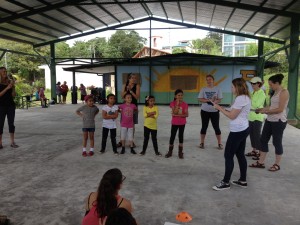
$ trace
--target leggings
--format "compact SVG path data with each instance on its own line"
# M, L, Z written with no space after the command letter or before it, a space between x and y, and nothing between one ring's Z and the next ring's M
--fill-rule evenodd
M158 152L157 135L157 130L150 129L144 126L144 136L143 151L146 151L147 148L150 135L151 132L151 136L153 144L153 145L155 152Z
M110 131L110 136L113 149L114 153L115 152L117 151L116 136L116 128L114 129L110 129L103 127L102 134L102 146L101 150L104 151L106 147L106 144L109 131Z
M254 148L258 150L261 150L261 146L260 139L262 123L261 121L249 121L249 125L250 139L252 148Z
M221 132L219 126L219 117L220 119L219 111L217 112L209 112L202 110L201 111L201 117L202 123L201 134L206 134L207 128L208 128L209 120L211 120L212 125L215 131L216 136L217 135L221 135Z
M8 121L9 133L14 133L15 131L14 121L15 117L15 106L0 106L0 135L4 134L3 133L3 129L6 116L7 116Z
M264 152L268 152L269 150L268 143L272 135L273 139L273 144L275 148L275 151L276 155L281 155L283 154L283 150L282 141L284 129L286 128L287 122L277 121L279 122L271 122L267 120L266 120L264 124L263 130L261 136L261 151Z
M238 132L230 132L227 140L224 154L225 160L225 174L223 180L225 183L229 183L234 167L234 154L237 157L240 169L240 176L239 180L244 181L246 181L247 165L247 161L245 157L245 150L246 140L249 133L249 128L246 129L246 130Z
M179 139L179 143L182 144L183 142L184 136L183 138L184 134L185 125L172 125L171 128L171 135L169 143L171 145L175 144L174 143L175 138L178 128L179 130L179 136L178 134Z

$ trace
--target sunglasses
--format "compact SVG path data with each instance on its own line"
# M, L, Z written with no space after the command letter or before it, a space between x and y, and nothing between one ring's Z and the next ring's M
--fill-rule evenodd
M124 182L126 178L126 176L122 175L122 182Z
M257 82L255 83L251 83L251 85L255 85L259 83Z

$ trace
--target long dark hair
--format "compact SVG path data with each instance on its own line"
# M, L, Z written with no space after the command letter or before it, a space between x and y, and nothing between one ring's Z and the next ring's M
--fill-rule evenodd
M151 99L155 99L155 97L151 95L147 96L145 98L145 106L149 106L149 100Z
M132 216L130 212L123 208L118 208L114 210L113 210L109 215L106 222L106 225L137 225L136 221L133 216Z
M276 74L272 76L268 79L268 80L275 84L276 83L277 83L281 84L284 77L284 75L282 74Z
M116 196L117 192L120 188L120 186L122 183L122 174L120 170L116 168L107 171L103 176L101 180L98 188L97 205L96 211L97 211L99 218L103 218L109 214L112 210L117 208L117 200Z
M176 91L175 89L174 98L174 102L176 100L176 96L177 94L182 93L183 95L183 90L181 89L177 89Z
M125 86L125 90L126 88L129 84L130 77L131 78L134 74L133 73L129 73L127 77L126 85Z

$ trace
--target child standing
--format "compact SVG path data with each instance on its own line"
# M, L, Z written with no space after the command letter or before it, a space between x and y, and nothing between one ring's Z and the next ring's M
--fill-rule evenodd
M105 105L102 109L103 124L101 125L103 126L102 133L102 146L100 152L100 153L104 153L105 151L108 134L110 132L111 141L113 149L114 155L118 155L117 149L116 138L116 130L117 126L116 124L116 120L118 116L118 106L115 105L115 96L114 94L110 94L108 95L107 96L107 105Z
M119 108L121 111L121 139L122 147L121 154L124 154L125 152L125 144L126 136L130 144L131 152L132 154L136 154L135 150L133 148L133 134L134 122L133 117L134 113L137 109L136 105L132 104L132 96L130 93L126 93L124 97L125 103L121 104L119 107Z
M88 137L90 138L90 147L89 156L93 156L94 154L94 142L95 122L95 116L98 114L99 110L94 104L93 96L89 95L85 98L86 105L82 106L76 110L76 114L83 118L83 129L82 127L83 135L83 149L82 156L86 157L87 156L86 149Z
M145 101L145 105L143 109L143 114L145 119L144 122L144 138L143 149L141 153L140 151L140 155L145 155L148 144L150 133L151 133L152 140L154 149L157 156L162 156L160 152L158 152L157 135L157 118L159 114L157 106L153 105L155 104L155 100L154 96L150 96L152 95L146 97Z
M180 159L183 159L183 142L184 132L186 121L186 117L188 117L188 104L183 101L183 92L180 88L175 91L175 95L174 102L173 100L170 104L170 108L172 109L172 118L171 135L169 143L169 150L165 157L168 158L172 156L172 154L174 146L174 142L177 131L178 129L179 131L179 148L178 155Z

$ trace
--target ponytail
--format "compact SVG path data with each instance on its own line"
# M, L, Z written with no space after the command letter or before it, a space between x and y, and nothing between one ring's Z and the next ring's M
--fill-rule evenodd
M107 216L112 210L117 208L117 200L116 196L122 182L122 174L120 170L118 169L109 169L103 176L102 180L101 180L98 188L97 205L96 212L97 210L98 216L101 219Z

